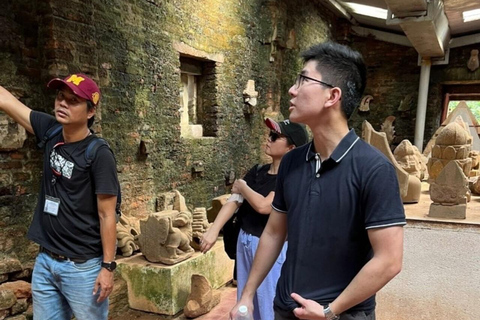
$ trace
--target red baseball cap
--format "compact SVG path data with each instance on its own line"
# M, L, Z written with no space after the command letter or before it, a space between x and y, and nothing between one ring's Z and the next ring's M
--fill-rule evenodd
M47 85L48 88L55 89L59 89L63 85L68 86L73 92L76 96L83 98L92 102L96 106L100 99L100 91L96 83L90 78L83 74L71 74L64 79L56 78L52 79Z

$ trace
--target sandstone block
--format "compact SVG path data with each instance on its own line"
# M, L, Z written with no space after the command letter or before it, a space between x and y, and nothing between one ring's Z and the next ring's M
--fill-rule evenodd
M430 207L429 213L428 216L431 217L437 218L458 219L465 219L466 217L466 204L462 204L447 206L442 205L434 203L432 203Z
M173 266L148 262L143 255L137 255L127 258L118 261L118 271L127 283L128 289L128 296L129 306L134 309L168 315L174 315L180 311L185 307L191 287L191 278L193 274L199 274L204 276L209 281L213 288L219 288L231 280L233 271L233 260L230 260L224 251L222 241L217 241L216 245L207 253L203 254L196 252L192 257Z

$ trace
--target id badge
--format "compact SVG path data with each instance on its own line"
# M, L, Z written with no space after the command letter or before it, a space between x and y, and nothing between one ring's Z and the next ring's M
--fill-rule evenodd
M46 195L45 198L44 212L50 214L57 217L59 208L60 203L60 199Z

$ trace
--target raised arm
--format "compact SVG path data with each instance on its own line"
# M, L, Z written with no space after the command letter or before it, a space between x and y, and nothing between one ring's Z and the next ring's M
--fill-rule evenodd
M31 109L23 104L8 91L0 85L0 109L9 115L16 122L26 129L29 133L34 133L31 125L30 118Z
M231 318L234 318L240 305L246 305L249 310L253 310L253 298L258 288L272 267L281 251L286 239L287 233L287 218L286 214L277 212L276 210L272 210L267 224L261 236L258 248L256 252L252 268L249 274L248 280L243 290L241 298L234 307L230 313Z
M234 183L232 187L232 192L238 193L242 195L249 203L255 211L261 214L270 214L271 210L272 210L271 205L273 201L274 197L274 191L270 192L266 197L256 192L248 186L245 180L241 179L237 179Z
M239 205L237 201L232 201L224 204L220 210L214 222L206 232L202 236L200 240L201 241L200 246L200 252L205 253L212 248L216 242L220 231L228 220L232 217Z
M373 258L364 266L345 289L330 305L332 312L338 315L352 307L358 304L375 294L401 271L403 256L403 227L399 226L394 227L369 229L368 234L374 254ZM317 303L311 300L306 300L296 294L292 294L292 297L304 307L302 308L296 308L294 312L296 316L302 319L324 319L323 307Z

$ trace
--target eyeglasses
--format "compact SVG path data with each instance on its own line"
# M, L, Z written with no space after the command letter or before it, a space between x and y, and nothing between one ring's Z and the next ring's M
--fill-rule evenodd
M275 142L278 139L282 138L286 138L287 137L283 135L278 133L279 132L274 131L270 131L269 136L269 138L271 142Z
M334 86L325 82L306 76L302 74L299 74L296 80L295 87L296 89L300 88L303 84L305 80L312 81L316 82L320 84L330 88L334 88Z

